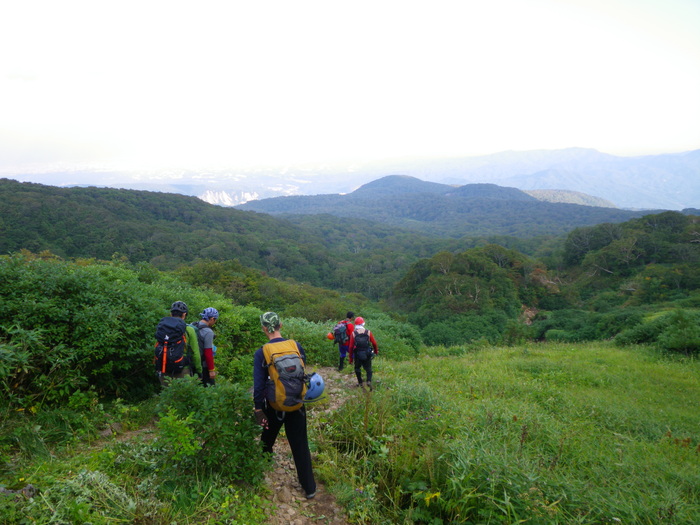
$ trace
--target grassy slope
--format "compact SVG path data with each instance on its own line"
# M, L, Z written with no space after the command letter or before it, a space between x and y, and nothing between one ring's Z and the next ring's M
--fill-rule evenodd
M377 362L376 376L383 384L374 394L369 410L361 396L347 404L356 414L339 415L343 427L338 435L358 433L351 446L334 436L319 438L343 449L343 456L327 451L329 459L343 466L325 474L336 481L338 492L348 494L346 504L357 507L357 497L349 491L348 482L358 487L376 486L376 506L364 513L380 513L393 519L439 517L445 520L489 520L493 523L513 523L520 519L530 523L614 523L655 523L669 519L677 523L692 523L700 514L700 362L696 361L671 361L641 347L622 349L603 344L582 345L530 345L525 347L488 349L460 357L424 357L418 362ZM387 445L382 454L369 455L374 467L363 473L358 472L356 451L362 449L362 432ZM409 449L418 451L408 460Z
M375 361L375 390L370 396L357 389L345 390L346 403L335 411L311 411L309 434L316 454L315 470L356 523L429 523L434 518L449 522L580 524L619 523L696 523L700 512L700 367L698 360L670 360L642 347L617 348L607 344L568 345L550 344L488 349L454 355L461 349L430 348L418 359L393 362L381 357ZM198 486L162 499L147 484L160 482L144 461L155 453L150 443L110 446L48 456L24 450L22 461L0 479L0 484L16 489L30 482L45 494L29 502L14 500L0 515L8 523L19 523L27 512L43 523L52 515L50 496L70 498L78 492L101 503L89 508L75 500L71 514L89 516L93 523L112 523L115 517L153 516L147 523L167 523L171 520L208 516L235 515L240 523L260 523L261 495L234 487L227 478L203 478ZM122 506L114 494L134 502L134 508ZM143 406L143 415L150 415L152 407ZM192 491L202 497L185 498Z

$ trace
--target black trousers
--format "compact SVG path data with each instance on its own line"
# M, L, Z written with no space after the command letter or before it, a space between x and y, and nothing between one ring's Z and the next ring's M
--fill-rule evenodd
M215 385L215 379L210 377L209 371L203 363L202 372L202 384L206 387Z
M354 369L358 382L360 385L363 383L362 374L362 367L365 370L367 378L367 382L372 382L372 358L370 357L365 360L361 360L357 359L354 360Z
M266 405L264 409L268 422L268 428L263 430L261 437L264 452L272 453L274 445L280 430L284 424L285 431L292 453L297 473L298 480L306 494L310 494L316 492L316 484L313 473L307 433L307 420L305 406L294 412L279 412Z

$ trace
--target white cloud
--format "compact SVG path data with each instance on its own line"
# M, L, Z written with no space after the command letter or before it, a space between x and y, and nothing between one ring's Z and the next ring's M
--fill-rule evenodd
M415 155L475 155L510 149L548 149L573 146L594 147L610 153L637 154L700 148L700 32L700 6L693 0L558 0L434 1L315 2L159 2L29 1L0 7L0 46L14 51L0 57L0 168L53 159L65 162L112 161L143 167L275 164L292 162L361 159Z

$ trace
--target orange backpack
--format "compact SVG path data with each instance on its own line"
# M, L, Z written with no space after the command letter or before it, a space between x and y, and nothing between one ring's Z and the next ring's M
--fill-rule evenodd
M266 398L268 402L275 410L288 412L298 410L302 406L307 387L305 380L304 363L296 343L293 339L278 342L265 344L262 349L270 378L266 386Z

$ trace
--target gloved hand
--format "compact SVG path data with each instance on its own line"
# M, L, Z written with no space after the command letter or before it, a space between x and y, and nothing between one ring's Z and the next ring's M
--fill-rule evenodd
M266 429L268 428L268 423L267 418L264 412L260 409L256 409L255 411L255 415L256 421L260 426Z

